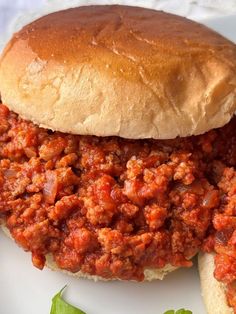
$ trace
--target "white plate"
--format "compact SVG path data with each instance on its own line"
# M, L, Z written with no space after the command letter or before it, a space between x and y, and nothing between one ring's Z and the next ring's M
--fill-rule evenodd
M45 269L41 272L31 265L30 255L24 252L2 234L0 234L0 314L49 314L51 299L53 295L61 289L64 285L68 285L67 293L65 295L66 299L90 314L162 314L165 310L172 309L178 309L184 307L192 310L194 314L206 314L200 294L200 286L196 266L191 269L181 269L171 274L162 282L158 281L150 283L108 282L95 282L83 279L77 280L68 276ZM236 16L228 17L203 21L208 25L231 39L236 41Z

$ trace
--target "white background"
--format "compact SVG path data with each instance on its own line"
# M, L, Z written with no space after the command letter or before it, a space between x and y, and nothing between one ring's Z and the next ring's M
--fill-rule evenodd
M204 308L200 294L199 280L196 268L179 270L171 274L162 282L143 283L113 282L105 283L101 282L97 283L86 280L77 280L60 273L52 272L48 270L39 271L31 265L30 256L15 245L15 243L0 233L0 314L49 314L51 297L67 283L69 287L66 296L67 300L80 307L89 314L162 314L166 309L186 307L192 310L194 314L205 314ZM87 5L88 1L55 1L35 0L22 1L0 0L0 39L3 43L13 30L19 28L21 24L47 11L51 11L66 6L72 6L78 3ZM236 12L236 1L190 1L184 0L174 1L146 1L135 1L137 5L153 6L157 8L180 14L199 20L214 16L224 16L231 13ZM236 16L231 18L221 18L208 23L232 39L236 40ZM120 1L118 3L134 3L134 1ZM106 1L97 1L99 4Z

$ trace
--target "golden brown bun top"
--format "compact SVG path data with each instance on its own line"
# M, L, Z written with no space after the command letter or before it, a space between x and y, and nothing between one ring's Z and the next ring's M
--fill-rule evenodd
M3 52L0 65L0 89L3 102L14 111L38 124L56 130L78 134L89 134L101 136L117 135L128 138L168 138L203 133L213 128L222 126L228 122L236 110L236 49L234 44L204 26L184 18L158 11L128 6L86 6L67 10L47 15L26 26L19 32L15 34Z

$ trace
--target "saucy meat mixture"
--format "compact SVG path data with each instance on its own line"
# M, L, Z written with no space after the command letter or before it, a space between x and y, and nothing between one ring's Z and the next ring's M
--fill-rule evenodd
M40 128L9 111L6 106L0 104L0 215L16 242L26 250L31 251L33 264L41 270L44 266L47 254L51 254L59 268L74 272L80 271L108 278L144 280L144 269L161 268L168 264L188 267L192 265L191 258L200 250L216 252L215 265L215 277L227 285L228 303L236 309L236 132L236 118L222 128L211 131L203 135L171 140L129 140L116 137L104 137L69 135Z

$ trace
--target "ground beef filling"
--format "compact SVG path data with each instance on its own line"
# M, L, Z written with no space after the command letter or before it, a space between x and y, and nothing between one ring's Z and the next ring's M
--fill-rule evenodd
M235 171L236 159L235 118L225 127L199 136L170 140L128 140L115 137L106 137L80 136L60 133L40 128L29 122L23 120L7 109L4 105L0 105L0 214L16 242L26 250L32 252L32 259L35 266L42 269L45 263L45 255L51 254L59 267L74 272L81 271L106 278L112 278L144 280L144 269L161 268L168 264L176 266L191 266L190 258L202 248L208 251L213 250L217 251L216 262L216 278L229 284L229 296L236 276L236 231L236 186ZM229 302L234 302L231 296Z

